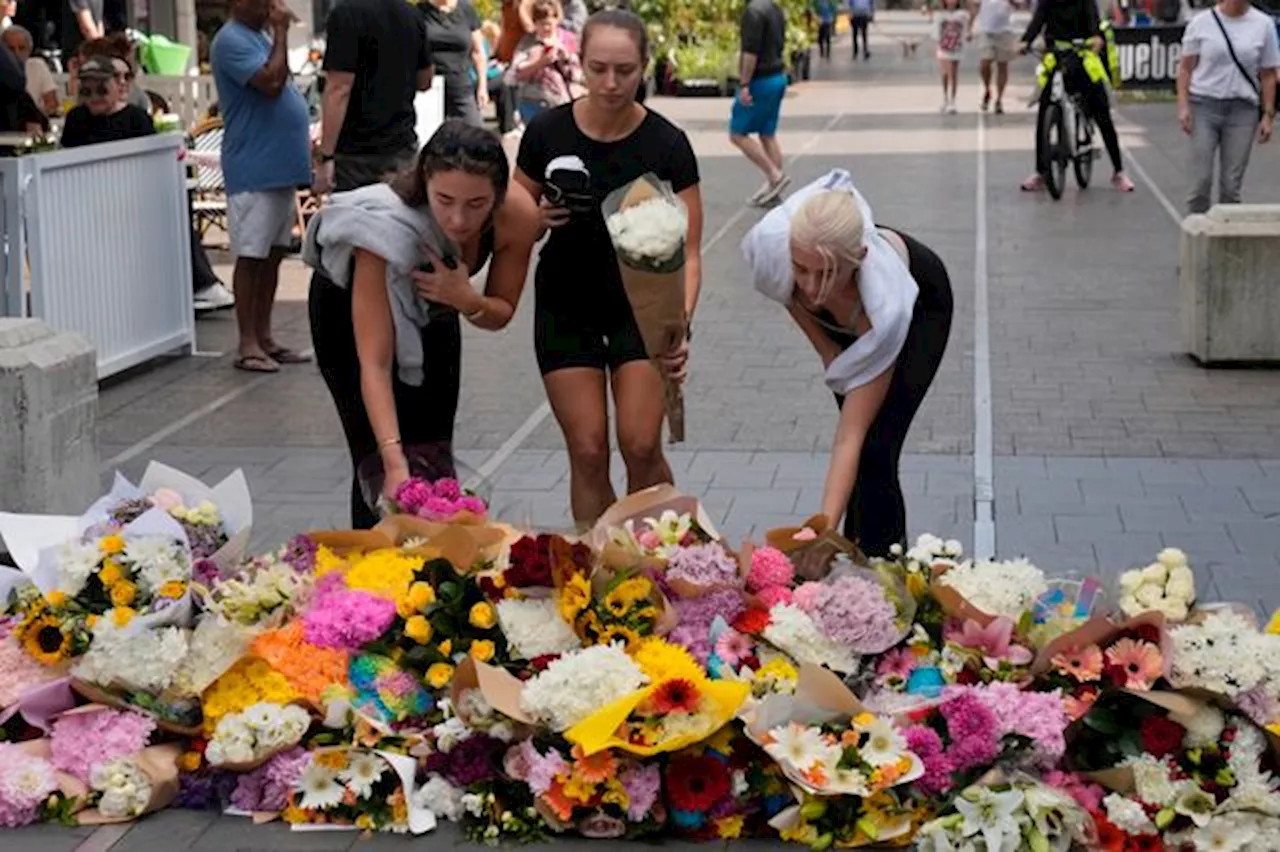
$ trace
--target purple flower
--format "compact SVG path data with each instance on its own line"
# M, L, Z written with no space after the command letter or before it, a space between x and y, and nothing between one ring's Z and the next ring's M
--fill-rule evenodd
M710 627L717 616L722 616L727 622L731 622L746 609L739 591L724 588L698 598L682 599L672 603L679 623L667 638L671 642L684 646L704 665L711 654Z
M620 770L618 777L627 793L629 800L627 811L628 819L634 822L642 822L652 809L657 800L661 787L661 776L659 767L655 764L644 765L637 763L633 763Z
M738 566L720 544L712 542L684 547L675 551L668 560L667 576L671 579L678 579L701 587L728 586L736 585L738 578Z
M461 487L458 481L453 478L443 478L436 480L433 484L433 489L435 496L453 501L459 500L463 495Z
M458 506L459 510L469 512L479 517L485 517L487 514L487 507L483 500L478 497L470 495L465 495L458 500Z
M194 583L209 588L218 580L222 578L221 570L217 563L209 559L198 559L193 563L192 578Z
M265 764L251 772L233 776L236 780L235 788L230 795L231 804L242 810L253 812L279 812L287 806L289 797L297 781L305 770L311 759L310 753L298 746L274 757Z
M1059 691L1043 692L1024 692L1012 683L995 682L984 686L950 686L944 693L944 697L966 694L971 695L990 711L996 722L996 738L1014 734L1026 737L1033 742L1035 750L1035 762L1046 767L1054 765L1065 753L1064 732L1069 722Z
M501 777L503 757L507 746L501 741L484 733L474 733L466 739L459 741L449 753L434 753L427 759L426 772L440 774L457 787L466 787L491 781Z
M314 571L316 554L318 550L316 543L306 535L296 535L288 542L282 559L299 573L309 574Z
M92 768L116 758L135 755L147 744L156 726L154 718L137 713L104 708L93 712L63 715L54 722L52 732L52 761L56 769L68 773L87 785Z
M235 774L214 769L196 774L182 774L179 779L180 786L178 795L174 802L173 807L190 810L202 810L221 809L225 800L229 799L237 785L237 778Z
M883 588L879 583L852 575L846 575L828 583L806 584L796 591L793 600L809 614L821 631L830 639L844 645L861 654L881 653L894 645L903 635L896 622L897 614L895 607L887 599Z
M544 755L538 752L531 740L525 740L528 747L529 766L526 780L531 790L538 795L544 794L551 788L556 776L568 770L568 764L557 750L553 749Z

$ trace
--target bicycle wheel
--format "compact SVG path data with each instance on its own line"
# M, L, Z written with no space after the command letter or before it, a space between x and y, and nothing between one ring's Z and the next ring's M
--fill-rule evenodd
M1041 114L1037 131L1040 149L1045 153L1046 162L1043 176L1047 190L1054 200L1060 199L1065 187L1067 156L1067 140L1065 115L1061 103L1051 102Z
M1075 111L1075 135L1076 143L1073 161L1073 168L1077 184L1080 189L1086 189L1090 183L1095 155L1093 144L1093 121L1081 111Z

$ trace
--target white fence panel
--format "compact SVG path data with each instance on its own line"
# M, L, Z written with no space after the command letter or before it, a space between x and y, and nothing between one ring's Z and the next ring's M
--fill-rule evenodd
M21 202L23 171L20 160L13 158L0 159L0 269L3 273L0 283L0 316L18 317L23 315L26 254Z
M100 379L165 353L194 346L189 213L184 176L178 160L182 137L166 134L21 157L29 181L22 195L31 270L31 313L58 331L79 331L96 347Z

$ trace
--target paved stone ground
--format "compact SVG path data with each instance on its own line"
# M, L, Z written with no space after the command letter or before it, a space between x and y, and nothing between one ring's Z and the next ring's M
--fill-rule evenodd
M928 530L972 541L974 513L975 266L979 256L978 197L985 192L996 541L1001 556L1027 555L1053 573L1115 572L1148 561L1163 545L1181 545L1191 554L1205 597L1244 601L1264 611L1280 601L1280 372L1200 369L1182 353L1176 300L1177 214L1184 192L1185 148L1169 103L1122 105L1120 127L1140 190L1130 197L1109 191L1105 161L1087 193L1070 190L1061 202L1021 194L1016 187L1031 165L1034 113L1017 107L1029 93L1031 63L1017 67L1004 116L978 117L975 62L962 67L961 115L942 117L927 44L915 60L903 60L894 40L927 31L918 17L883 14L872 61L849 64L847 40L837 44L836 60L788 97L781 139L798 186L835 166L851 168L880 221L911 232L938 251L950 269L957 311L943 368L910 433L902 469L912 534ZM760 213L742 208L757 179L723 137L728 101L659 101L655 106L687 128L699 153L707 213L704 288L688 392L689 442L670 452L677 483L701 497L724 533L735 540L816 510L835 411L812 352L781 311L751 290L737 246ZM313 367L292 368L269 378L236 373L225 355L174 360L104 387L99 411L104 477L117 467L135 475L150 457L210 478L244 467L255 495L255 546L270 547L298 530L345 523L349 467L329 397ZM568 527L566 465L559 429L540 409L545 400L531 348L531 298L525 299L511 328L497 335L468 330L456 443L472 468L502 459L493 476L495 510L508 519L554 529ZM211 816L165 812L118 836L44 829L6 836L4 849L213 849L364 848L353 835L299 835ZM291 261L277 311L282 338L306 345L306 274ZM1280 146L1257 149L1249 176L1249 200L1280 200ZM225 315L200 321L200 349L225 353L234 348L234 320ZM439 849L456 841L445 831L425 841ZM981 157L987 181L977 185Z

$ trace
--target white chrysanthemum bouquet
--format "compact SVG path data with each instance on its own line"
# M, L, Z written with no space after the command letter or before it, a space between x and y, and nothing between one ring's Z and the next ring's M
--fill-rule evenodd
M1155 562L1142 569L1136 569L1124 572L1119 579L1121 594L1119 605L1122 611L1130 617L1153 610L1162 612L1169 621L1178 622L1186 620L1196 597L1194 576L1185 553L1177 548L1166 548L1160 552Z

